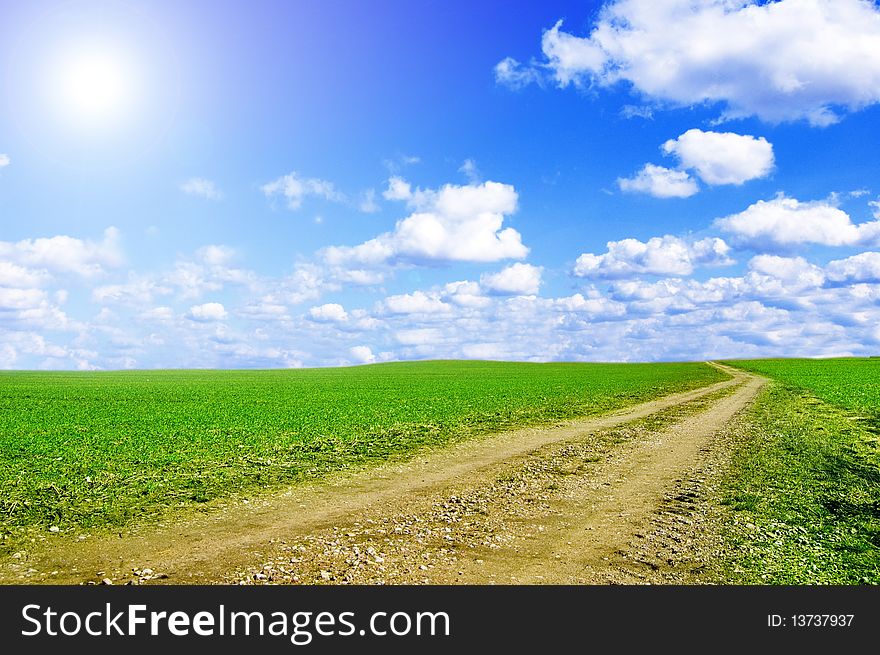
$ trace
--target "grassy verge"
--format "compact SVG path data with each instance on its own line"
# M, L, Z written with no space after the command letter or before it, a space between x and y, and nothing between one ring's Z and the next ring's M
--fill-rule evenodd
M732 458L720 488L721 526L725 547L718 566L722 582L740 584L839 584L880 583L880 458L877 447L877 428L871 419L853 417L851 413L815 398L811 393L780 383L773 383L761 394L742 422L742 428L734 438Z
M317 478L337 470L411 456L416 451L522 425L536 425L604 412L670 393L691 389L727 378L724 374L703 364L525 364L478 362L419 362L349 368L290 371L149 371L106 373L0 373L0 552L9 552L35 531L44 534L53 526L63 533L137 524L164 516L178 507L195 506L213 499L258 493L272 487Z

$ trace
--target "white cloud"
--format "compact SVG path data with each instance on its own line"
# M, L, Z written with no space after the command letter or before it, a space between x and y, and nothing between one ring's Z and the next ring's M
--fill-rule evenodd
M21 334L21 330L70 330L78 328L82 325L71 321L59 305L67 301L67 292L63 289L57 289L52 292L39 287L45 286L51 281L46 271L33 271L0 260L0 342L9 341L14 337L5 335L4 330L12 330L14 334ZM13 346L17 353L24 352L17 346Z
M740 213L715 220L716 227L732 235L737 242L755 248L787 247L805 244L819 244L829 246L868 244L875 243L880 237L880 221L873 221L860 224L853 224L848 214L827 202L801 202L796 199L780 195L769 201L758 201Z
M537 294L541 284L542 268L529 264L517 263L503 269L500 272L481 276L480 284L491 292L504 295L530 295Z
M15 310L33 309L39 307L46 299L46 295L44 291L37 289L24 289L0 287L0 312Z
M308 313L308 317L312 320L318 322L330 323L335 322L342 322L348 320L348 315L344 308L339 304L335 303L328 303L323 305L312 307Z
M0 348L0 369L10 370L15 368L15 363L18 357L17 350L7 343L4 343Z
M207 265L214 266L225 266L235 257L235 250L230 247L223 245L208 245L200 248L196 252L196 256Z
M188 315L194 321L205 322L218 321L226 319L228 315L226 310L222 303L212 302L191 306Z
M10 157L6 154L0 153L0 168L3 168L9 165L10 165L11 161Z
M428 261L455 261L488 262L526 257L528 250L522 243L520 234L512 228L503 228L504 216L516 212L518 195L512 186L490 181L477 185L446 185L438 190L412 190L408 183L399 178L392 178L385 196L405 200L417 210L398 222L393 230L355 247L338 246L325 249L322 254L327 263L337 266L376 265L392 260L415 262Z
M93 301L100 303L121 303L133 305L143 305L152 303L156 296L168 295L173 292L170 287L161 285L155 280L147 276L129 275L129 282L116 284L102 285L94 288L91 295Z
M145 320L150 321L167 322L172 320L174 315L172 308L165 306L159 306L147 310L141 313L140 317Z
M85 277L93 277L103 274L106 267L116 267L121 265L123 259L119 245L119 231L114 227L109 227L104 232L104 239L99 242L78 239L64 235L46 238L28 239L16 242L0 242L0 259L26 266L44 268L57 273L72 273Z
M349 348L349 351L354 360L358 362L368 364L376 362L376 357L368 346L360 345Z
M836 282L880 282L880 252L865 252L843 259L829 262L825 268L829 279Z
M327 278L327 272L317 265L308 263L300 263L294 269L292 273L273 284L278 301L294 305L309 300L314 300L326 292L339 290L339 285Z
M514 90L519 90L533 83L541 83L543 79L541 72L534 66L523 65L511 57L507 57L494 66L495 82Z
M339 267L329 272L333 279L339 282L348 283L360 286L370 286L380 284L384 281L385 276L383 272L374 270L358 269L346 269Z
M395 335L398 342L403 345L414 346L432 345L442 340L442 332L436 328L422 328L418 329L399 330Z
M449 283L442 288L441 296L444 300L460 307L477 308L485 307L491 304L491 299L483 295L481 286L477 282L469 281L458 281Z
M464 344L461 349L462 354L466 359L483 360L504 360L507 355L508 351L505 344L494 342L489 342L485 343Z
M411 185L405 180L398 176L392 176L388 181L388 186L383 193L383 197L387 199L396 201L407 200L412 197L412 192Z
M396 254L395 244L393 242L393 234L387 233L357 246L350 247L346 246L331 246L323 250L321 254L325 262L333 267L358 266L375 266L383 264Z
M194 299L198 298L207 292L215 292L223 289L223 284L218 280L214 279L205 267L197 263L186 261L179 261L173 269L162 277L162 285L174 287L183 299Z
M59 358L66 358L74 354L71 350L48 341L41 335L34 332L21 331L23 332L4 334L3 339L18 354L28 354L42 357ZM82 351L78 351L83 355Z
M796 291L823 286L825 279L825 274L822 269L808 262L803 257L784 257L762 254L752 258L748 264L749 269L759 274L773 277L785 283L787 291Z
M35 270L24 267L5 261L0 261L0 286L23 288L39 287L46 283L50 277L46 270L39 269Z
M479 184L481 181L481 175L476 163L473 159L466 159L458 170L465 175L470 184Z
M598 294L586 297L579 293L568 297L558 298L552 301L554 308L568 312L583 313L594 316L601 316L607 318L618 317L624 315L626 311L625 305Z
M234 249L223 245L208 245L197 249L194 259L180 259L175 263L173 268L155 276L151 281L160 293L174 292L184 299L196 299L210 292L217 292L230 285L246 288L255 293L261 292L265 281L252 270L235 268L229 265L237 254Z
M706 103L722 103L724 119L755 115L769 123L804 119L819 127L833 123L846 111L855 111L880 101L880 15L874 3L863 0L785 0L763 3L745 0L617 0L604 6L588 37L580 37L561 31L561 21L543 34L542 47L546 64L560 86L591 84L609 86L621 82L631 84L633 91L658 103L685 106ZM533 66L525 69L508 58L496 67L496 78L521 86L536 79L540 71Z
M620 115L625 118L642 118L648 120L653 119L654 115L654 111L651 107L643 105L625 105L620 111Z
M706 183L712 185L732 184L739 185L749 180L764 177L772 170L774 163L773 147L765 138L726 132L706 132L692 128L675 139L667 140L661 148L665 153L677 155L683 169L694 169L699 177Z
M699 189L696 183L686 171L675 170L648 163L632 178L618 178L617 183L620 189L625 192L637 192L646 193L659 198L687 198L697 193Z
M385 299L383 303L385 310L394 314L430 314L445 313L449 311L450 307L433 294L429 295L422 291L417 290L411 294L405 294L390 296Z
M290 320L287 308L284 304L280 303L275 296L268 294L255 301L250 302L238 313L242 316L250 320L263 321L286 321Z
M211 200L217 200L222 199L223 195L214 182L208 179L200 177L195 177L187 180L180 185L180 190L187 194L196 196Z
M304 199L310 196L320 197L330 201L339 202L344 202L346 199L345 195L338 191L331 182L316 178L302 178L294 171L260 187L262 191L268 198L279 195L285 198L288 209L295 210L300 208Z
M376 194L375 189L369 189L362 194L358 207L359 211L363 213L374 213L380 211L380 207L376 201Z
M610 279L628 277L641 274L662 275L690 275L697 266L721 266L734 263L729 257L729 246L720 238L706 238L695 241L689 241L670 235L654 237L645 242L631 238L607 243L608 252L600 255L586 253L578 257L573 272L575 276Z
M397 173L402 168L414 165L421 162L421 158L418 156L400 154L392 159L387 159L383 160L383 163L390 173Z

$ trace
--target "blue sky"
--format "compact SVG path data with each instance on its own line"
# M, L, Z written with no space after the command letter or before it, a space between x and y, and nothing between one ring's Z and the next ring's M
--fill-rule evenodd
M74 0L0 4L0 367L66 369L325 366L426 358L600 361L691 360L728 357L867 355L880 351L880 160L876 155L880 104L880 6L866 0L527 2L162 2Z

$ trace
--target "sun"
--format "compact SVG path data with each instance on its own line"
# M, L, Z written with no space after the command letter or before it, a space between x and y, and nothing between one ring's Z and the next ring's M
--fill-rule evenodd
M59 57L54 82L57 109L72 122L82 126L104 126L124 120L131 111L135 87L135 73L124 52L108 48L87 46L73 49Z
M6 43L0 34L0 116L8 109L9 122L41 157L80 170L109 170L120 163L138 161L163 146L176 126L184 97L181 62L176 34L154 3L135 3L124 0L66 0L37 13ZM0 123L0 135L10 126Z

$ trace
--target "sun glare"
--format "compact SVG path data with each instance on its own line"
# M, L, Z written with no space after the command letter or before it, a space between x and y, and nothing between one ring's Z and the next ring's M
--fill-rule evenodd
M121 120L130 109L132 92L133 72L120 53L99 49L84 49L72 53L62 59L59 64L57 86L59 109L73 121L98 125Z

